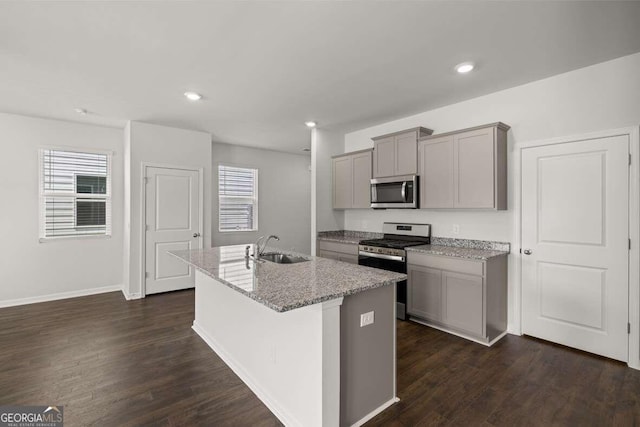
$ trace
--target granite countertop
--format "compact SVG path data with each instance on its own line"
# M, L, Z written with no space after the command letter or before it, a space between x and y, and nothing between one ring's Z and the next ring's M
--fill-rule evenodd
M469 259L478 260L483 261L497 256L508 255L508 251L484 249L438 245L426 245L407 247L405 251L412 252L418 252L427 254Z
M183 260L205 274L278 312L283 312L376 288L393 284L406 278L405 274L398 273L317 257L294 253L289 251L276 251L298 256L302 256L310 260L294 264L278 264L267 261L256 263L244 257L246 245L235 245L206 249L175 251L169 253ZM275 249L267 248L267 252Z
M383 234L382 233L372 232L355 231L347 230L337 230L335 231L323 231L317 233L317 239L319 240L336 242L341 243L358 244L360 240L382 238Z

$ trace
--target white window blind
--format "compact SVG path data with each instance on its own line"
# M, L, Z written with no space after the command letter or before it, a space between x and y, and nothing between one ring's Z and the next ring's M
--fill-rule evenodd
M219 231L223 232L238 231L255 231L258 227L258 169L253 169L219 165L218 171L219 179Z
M40 239L95 235L111 235L111 160L109 154L91 153L51 149L41 149L39 153L40 161Z

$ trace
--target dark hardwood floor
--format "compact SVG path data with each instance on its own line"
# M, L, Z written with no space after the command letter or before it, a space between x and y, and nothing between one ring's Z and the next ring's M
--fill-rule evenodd
M193 291L182 291L126 302L119 292L18 307L0 309L0 404L65 405L65 426L131 426L148 425L189 426L281 426L276 418L190 328L193 317ZM628 368L624 364L533 339L507 336L491 349L415 323L400 322L398 326L398 396L402 400L371 421L366 426L470 425L503 426L537 425L594 426L640 426L640 372Z

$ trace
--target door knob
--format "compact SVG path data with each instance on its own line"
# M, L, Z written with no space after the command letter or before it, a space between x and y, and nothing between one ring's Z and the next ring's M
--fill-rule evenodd
M524 249L523 252L525 255L531 255L532 253L533 252L529 249Z
M202 235L199 233L194 233L193 236L195 238L199 237Z

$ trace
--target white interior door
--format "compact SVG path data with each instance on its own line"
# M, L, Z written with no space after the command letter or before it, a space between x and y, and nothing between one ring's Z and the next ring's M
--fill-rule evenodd
M624 361L628 360L628 237L629 233L628 216L628 165L629 143L628 136L610 137L522 149L522 283L523 333L604 356Z
M194 276L193 269L183 262L168 254L167 251L201 248L202 243L200 217L201 218L199 171L193 170L151 167L146 167L146 256L145 293L150 294L194 287Z

